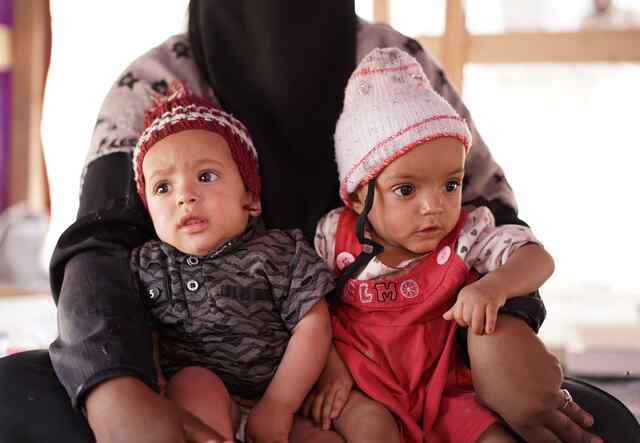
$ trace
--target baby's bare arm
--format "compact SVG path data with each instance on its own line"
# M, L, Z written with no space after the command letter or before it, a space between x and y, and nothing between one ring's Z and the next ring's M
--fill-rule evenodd
M540 288L545 281L551 276L554 270L554 261L550 254L540 245L531 243L523 246L515 251L508 259L504 265L489 273L480 280L485 286L488 285L504 295L506 299L530 293Z
M536 244L527 244L516 250L508 259L504 265L487 274L480 279L468 285L461 290L453 307L442 315L447 320L453 320L463 327L469 327L469 330L477 334L485 333L490 334L494 332L499 309L504 305L507 299L535 291L547 280L554 270L554 262L550 255L540 246Z
M321 301L307 313L295 328L279 367L264 396L270 400L278 403L294 413L300 408L305 397L318 378L325 364L331 343L331 329L329 312L325 302Z
M251 440L258 443L287 441L293 424L294 415L300 408L304 399L318 378L325 364L331 341L331 329L329 312L325 301L321 300L315 307L311 309L295 327L284 355L275 375L265 393L250 413L247 425L247 434Z

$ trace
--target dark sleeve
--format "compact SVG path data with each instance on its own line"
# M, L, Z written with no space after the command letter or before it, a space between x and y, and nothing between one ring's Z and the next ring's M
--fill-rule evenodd
M95 159L86 170L77 221L66 230L58 241L50 266L50 274L53 296L58 308L58 324L59 334L49 350L52 363L58 377L76 407L82 407L86 393L99 383L118 376L135 376L152 387L155 381L150 329L146 320L146 314L133 280L129 262L130 251L153 236L153 228L134 187L130 153L118 152Z
M334 276L321 258L308 243L300 230L289 231L291 251L286 272L288 284L285 291L277 293L276 303L280 306L281 316L287 328L292 331L305 314L309 311L334 288Z

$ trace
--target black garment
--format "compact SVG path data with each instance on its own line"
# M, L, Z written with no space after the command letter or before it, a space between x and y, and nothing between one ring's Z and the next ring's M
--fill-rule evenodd
M58 308L58 337L50 347L51 360L58 376L75 406L81 406L87 390L103 381L119 376L136 376L151 387L155 378L152 350L151 332L146 321L146 311L135 287L129 265L130 250L153 237L153 228L135 188L130 154L113 153L91 163L87 168L77 221L61 236L52 258L50 273L53 294ZM120 170L121 175L113 173Z
M90 429L84 417L72 408L65 391L56 377L46 351L30 351L0 359L0 381L10 380L14 383L3 383L0 392L0 443L91 443L95 441ZM595 416L593 431L608 443L640 443L640 426L628 410L615 398L600 390L575 379L567 379L564 385L578 402Z

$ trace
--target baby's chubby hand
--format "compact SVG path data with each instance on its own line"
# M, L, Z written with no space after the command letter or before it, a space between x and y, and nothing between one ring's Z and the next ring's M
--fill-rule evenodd
M293 424L294 416L294 412L290 410L283 405L275 401L271 401L266 395L253 407L248 417L246 430L249 443L289 443L289 435Z
M316 385L307 396L302 408L302 415L311 419L324 430L329 430L333 421L340 416L346 404L354 384L353 378L334 348L332 348L328 357L326 365Z
M499 308L505 304L507 296L493 285L489 284L481 279L468 285L461 290L458 295L457 300L453 307L443 314L443 318L447 320L455 320L460 326L469 327L475 334L482 335L483 333L490 334L494 332Z

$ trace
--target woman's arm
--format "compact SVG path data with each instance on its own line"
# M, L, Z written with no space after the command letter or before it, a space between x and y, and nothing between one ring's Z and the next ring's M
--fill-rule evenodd
M557 359L547 351L543 343L525 323L515 317L502 315L498 317L496 331L490 335L478 335L469 330L467 334L469 351L474 387L480 398L489 408L500 414L510 427L529 442L548 441L561 441L571 443L598 442L603 441L585 430L593 424L593 417L583 410L573 401L569 407L562 408L563 403L560 391L563 375L561 367Z
M85 179L85 191L82 195L78 220L62 235L55 249L51 264L52 291L58 307L58 336L50 348L50 356L57 375L76 407L82 408L86 392L101 382L118 376L135 376L150 386L155 385L150 331L148 327L144 308L134 285L129 265L129 250L150 238L153 231L144 212L135 199L135 191L130 175L130 156L120 152L95 161L88 169Z

